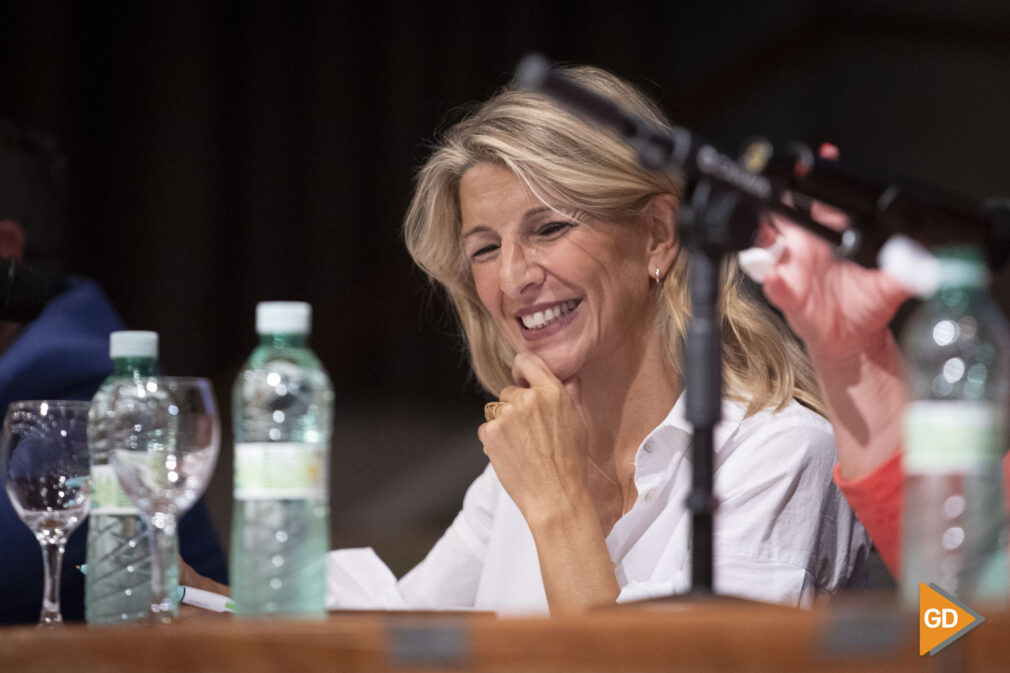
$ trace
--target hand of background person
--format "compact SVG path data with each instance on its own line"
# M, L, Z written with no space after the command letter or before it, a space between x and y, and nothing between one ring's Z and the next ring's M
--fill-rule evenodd
M912 294L895 280L879 270L864 268L852 262L837 258L829 244L781 216L772 215L762 226L758 239L771 239L777 233L783 237L786 247L781 257L764 278L764 291L767 298L782 311L793 330L806 343L808 350L815 359L843 360L865 350L878 347L897 309ZM826 225L841 230L847 226L845 214L816 202L811 209L811 217ZM837 159L839 151L831 145L821 148L822 158Z
M781 309L790 325L807 346L835 436L839 476L843 479L858 479L870 473L900 450L902 441L901 421L905 398L902 356L888 325L897 310L911 293L882 271L864 268L837 257L827 243L784 218L774 217L764 224L758 240L773 238L776 229L785 241L784 253L765 276L763 286L766 297ZM810 215L824 224L841 230L846 224L843 213L815 202ZM820 153L824 158L837 159L837 149L827 146Z
M179 568L178 584L185 586L192 587L227 596L230 596L230 588L226 586L199 574L179 556L178 560ZM224 619L232 617L228 612L217 612L181 602L179 608L179 617L185 620L196 619Z
M503 403L496 417L479 428L478 435L502 485L532 526L539 517L547 517L588 500L585 484L587 463L588 429L579 400L579 385L577 379L564 384L551 372L539 356L528 353L516 354L513 367L513 379L519 384L502 389L500 398Z
M178 560L179 570L178 582L180 585L189 586L227 596L230 596L230 588L198 573L188 564L180 556Z

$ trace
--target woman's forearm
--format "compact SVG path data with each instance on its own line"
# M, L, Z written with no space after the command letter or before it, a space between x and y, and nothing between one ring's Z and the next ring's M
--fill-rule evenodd
M598 517L587 494L585 500L542 516L527 517L535 541L542 576L551 613L555 615L585 612L593 608L612 605L616 602L620 589Z

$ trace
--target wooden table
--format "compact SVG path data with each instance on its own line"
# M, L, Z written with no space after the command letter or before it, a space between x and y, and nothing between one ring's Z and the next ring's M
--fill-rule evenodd
M498 618L487 614L445 613L337 613L320 622L241 621L229 618L186 618L173 625L91 628L81 625L45 630L34 627L0 628L0 673L20 673L31 670L74 673L130 671L240 672L405 671L425 670L466 671L682 671L686 673L708 671L959 671L1005 673L1010 670L1010 613L985 614L987 621L935 657L917 655L917 616L873 601L834 604L809 612L760 605L716 602L644 604L570 618Z

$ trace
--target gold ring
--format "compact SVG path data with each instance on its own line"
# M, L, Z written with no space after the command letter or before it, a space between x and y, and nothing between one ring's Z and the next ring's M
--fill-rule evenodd
M505 404L499 401L493 401L487 403L484 408L485 419L490 422L494 420L500 412L501 407Z

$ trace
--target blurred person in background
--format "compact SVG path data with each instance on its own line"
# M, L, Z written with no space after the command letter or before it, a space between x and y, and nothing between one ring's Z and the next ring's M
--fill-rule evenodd
M765 245L778 234L786 249L765 277L763 287L766 297L781 310L792 328L804 342L817 375L827 415L834 428L838 462L834 469L834 478L868 532L893 576L901 577L901 512L903 500L902 429L906 399L902 354L889 326L898 309L913 293L884 271L866 268L837 257L832 248L821 239L780 217L772 217L764 223L759 238ZM841 230L848 225L843 213L816 203L811 214L826 224ZM823 159L838 160L838 148L826 144L820 151ZM1004 458L1004 483L1010 483L1010 464Z
M44 270L53 278L53 293L31 318L0 313L0 407L4 412L11 401L27 399L90 399L113 369L109 354L109 333L124 328L117 314L96 282L56 272L64 232L65 161L53 140L0 117L0 258L11 258ZM33 623L38 620L43 592L43 571L39 543L17 516L4 489L0 494L0 623ZM224 582L228 566L202 500L180 523L180 554L203 574ZM85 563L87 520L69 537L62 569L62 603L65 620L83 620L84 577L76 567Z

